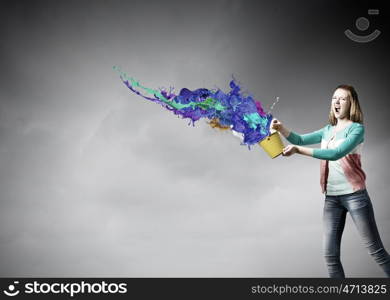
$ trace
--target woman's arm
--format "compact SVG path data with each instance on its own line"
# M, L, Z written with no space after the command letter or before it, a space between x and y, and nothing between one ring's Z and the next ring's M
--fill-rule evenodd
M354 128L350 132L347 137L338 147L331 149L314 149L312 156L319 159L335 161L343 157L349 153L358 145L364 140L364 126L359 124Z
M317 144L321 142L322 137L324 129L324 128L321 129L308 134L300 135L286 128L279 120L275 119L272 122L271 128L277 130L282 133L283 136L291 143L295 145L306 145Z
M364 137L364 126L359 125L354 128L348 136L338 147L331 149L314 149L300 146L290 145L283 149L283 156L290 156L296 153L308 156L311 156L318 159L335 161L339 159L346 155L350 152L359 144L363 141Z
M304 155L313 157L313 148L304 147L295 145L287 145L283 150L283 156L290 156L296 153Z

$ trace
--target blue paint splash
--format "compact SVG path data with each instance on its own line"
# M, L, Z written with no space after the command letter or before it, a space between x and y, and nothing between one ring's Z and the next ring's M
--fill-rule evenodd
M147 100L155 102L177 115L182 117L191 119L193 127L197 119L206 118L210 120L210 126L222 129L230 129L243 134L243 144L250 146L259 142L270 134L270 125L273 118L270 113L265 113L260 102L254 99L250 96L244 95L241 87L234 78L229 82L230 91L225 93L219 89L215 90L211 90L204 88L193 90L182 88L177 96L173 91L173 87L169 90L163 89L158 90L149 88L140 84L140 82L128 76L117 67L113 68L119 72L121 80L131 91Z

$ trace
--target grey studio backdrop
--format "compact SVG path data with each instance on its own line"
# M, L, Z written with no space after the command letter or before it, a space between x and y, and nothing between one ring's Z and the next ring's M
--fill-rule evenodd
M232 74L268 109L277 96L280 100L273 110L274 115L298 133L310 132L326 125L333 88L341 83L353 84L358 91L365 116L366 136L362 161L384 246L390 251L389 125L389 74L387 13L382 4L330 1L0 1L0 276L102 276L159 277L328 277L322 254L322 212L324 197L319 190L319 160L301 156L269 158L258 145L249 150L232 134L211 129L202 119L193 126L157 105L134 95L121 82L112 66L117 65L149 87L201 88L220 88L226 92ZM342 243L342 260L348 277L384 277L383 273L369 255L348 215ZM370 20L370 27L362 35L379 28L381 35L371 43L357 43L348 39L343 32L349 28L356 33L355 20L364 15ZM367 16L369 8L380 9L379 16Z

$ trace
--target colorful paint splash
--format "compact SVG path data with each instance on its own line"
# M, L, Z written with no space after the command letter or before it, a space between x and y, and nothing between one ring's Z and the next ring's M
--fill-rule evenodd
M193 125L198 120L202 118L206 118L210 120L209 125L215 128L226 129L230 129L243 134L243 143L249 146L259 142L270 134L270 124L272 120L272 114L264 112L260 102L255 100L250 96L244 95L241 90L241 87L234 78L230 82L230 91L225 93L219 89L215 90L210 90L205 88L201 88L194 90L190 90L186 88L181 89L178 95L174 94L172 88L168 91L165 89L158 90L145 87L136 80L128 76L117 67L113 68L119 72L121 80L131 91L150 101L156 102L165 108L182 117L191 119Z

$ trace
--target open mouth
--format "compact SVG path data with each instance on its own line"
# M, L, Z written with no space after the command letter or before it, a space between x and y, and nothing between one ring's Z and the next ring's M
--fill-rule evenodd
M335 112L338 113L340 112L340 107L335 107Z

